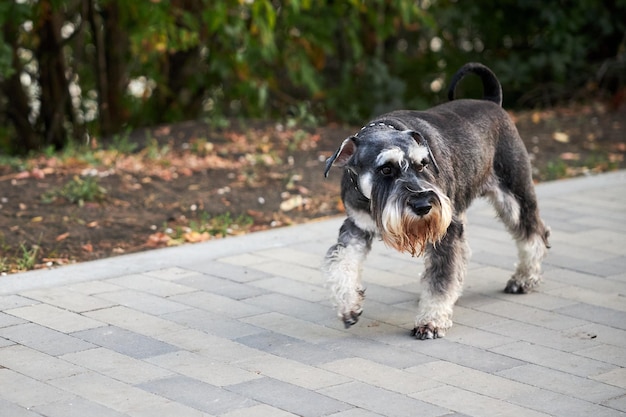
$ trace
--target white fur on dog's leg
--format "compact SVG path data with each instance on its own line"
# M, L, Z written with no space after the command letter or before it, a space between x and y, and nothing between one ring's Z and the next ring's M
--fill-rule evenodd
M444 337L447 330L453 326L453 306L461 295L466 272L466 268L471 252L470 248L465 238L462 223L456 223L455 228L450 233L442 244L446 248L432 249L427 252L425 265L426 271L422 279L423 289L421 293L413 334L417 338L423 340ZM444 249L448 257L449 262L441 257L440 249ZM464 214L460 214L459 218L464 220Z
M330 287L333 300L337 308L338 317L342 320L347 328L356 323L362 312L362 306L364 298L364 290L361 284L361 273L363 260L369 251L368 245L352 240L349 245L345 246L341 244L337 244L330 249L327 255L322 269L327 279L327 285Z
M544 240L539 235L533 235L528 241L517 241L519 261L515 272L505 287L505 292L510 293L528 293L538 286L541 280L541 262L547 253L547 251Z
M447 330L452 327L453 306L457 298L456 294L450 294L434 296L428 288L425 288L421 295L418 310L415 321L415 326L412 333L416 338L423 340L444 337Z

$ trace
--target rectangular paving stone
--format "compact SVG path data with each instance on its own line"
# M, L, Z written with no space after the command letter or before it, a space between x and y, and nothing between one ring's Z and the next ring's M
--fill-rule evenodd
M46 304L38 304L30 306L26 306L8 310L4 312L23 319L58 331L64 333L68 333L103 326L106 324L70 311Z
M114 351L133 358L141 359L163 354L179 350L179 348L147 336L114 326L109 326L73 333L72 336L85 340L92 343L92 347L98 346L105 347Z
M558 313L530 307L513 302L503 301L497 301L492 303L476 307L477 310L518 321L522 321L530 323L550 329L557 330L567 329L583 325L589 323L586 321L570 317Z
M618 410L624 413L626 413L626 395L619 397L606 401L601 405L603 405L612 409Z
M254 254L258 255L285 263L294 264L308 267L309 268L319 270L323 258L319 254L315 254L307 251L297 250L291 247L279 247L277 248L266 249L254 252Z
M236 339L236 342L240 343L254 349L281 357L298 361L305 364L312 365L316 365L348 357L350 355L340 351L328 349L321 346L306 342L284 335L269 331L268 331Z
M254 281L250 285L263 290L263 293L277 293L305 300L311 302L318 302L329 299L329 295L328 291L320 286L305 283L281 277L273 277Z
M225 363L230 363L259 353L256 350L231 340L204 332L196 329L186 329L181 331L172 333L165 334L158 339L174 346L206 356L213 360Z
M74 292L68 291L60 285L59 287L31 290L21 293L23 296L37 300L43 303L49 304L60 308L79 313L110 307L112 303L95 297Z
M620 311L626 311L626 307L622 296L614 293L602 293L589 289L573 286L567 286L547 291L549 294L574 301L612 309Z
M259 279L268 277L268 274L248 266L239 265L215 261L205 262L201 264L193 265L193 269L204 274L220 278L224 278L239 283L247 283Z
M239 267L243 266L248 267L253 266L257 264L267 262L267 257L258 255L253 253L244 253L236 255L224 257L218 259L219 263L224 263L233 265Z
M342 385L338 385L320 390L319 392L335 399L363 409L384 415L388 417L403 417L411 415L417 415L425 417L436 416L443 416L450 413L447 409L435 405L429 404L419 399L411 397L360 382L351 382Z
M94 372L90 372L73 376L51 380L49 383L65 391L71 392L90 401L97 403L121 413L131 414L133 411L145 408L168 404L169 402L163 397L150 393L114 379Z
M451 386L441 386L430 390L410 395L421 400L437 406L471 416L484 417L550 417L549 414L532 410L503 400L499 400Z
M267 309L256 307L247 303L223 296L204 291L196 291L194 292L170 297L170 299L186 306L190 306L232 318L239 318L267 312Z
M590 416L599 417L616 417L623 416L623 413L617 410L613 410L603 406L591 403L575 398L547 390L537 389L530 395L522 395L518 394L511 397L510 401L524 407L548 414L555 417L586 417Z
M184 376L176 376L154 381L138 385L141 389L161 397L167 398L171 400L201 411L214 415L220 415L237 409L250 407L258 404L257 402L242 395L213 386L195 379Z
M314 285L318 285L324 282L319 267L319 265L315 267L309 267L283 260L269 260L266 262L257 264L252 267L266 273L271 276L282 277L287 279ZM293 258L292 262L296 260Z
M30 348L22 345L12 345L0 349L0 366L11 369L29 377L42 381L77 374L82 372L86 372L86 369L72 364L66 361Z
M182 326L204 331L210 334L229 339L233 339L258 333L264 331L260 328L242 321L223 316L215 313L198 309L190 309L183 311L163 315L162 317L173 322L177 323Z
M20 318L13 315L10 315L3 312L0 312L0 328L5 327L26 323L26 320Z
M157 366L210 384L216 386L223 386L235 384L259 378L261 377L258 372L245 370L241 367L219 362L210 357L190 352L180 351L157 356L147 359L147 361Z
M613 385L626 390L626 368L618 367L620 368L614 368L607 372L602 373L591 376L592 379L603 382L607 384Z
M509 337L519 341L526 341L536 345L543 346L561 351L573 351L583 349L598 344L598 341L590 336L584 335L583 330L588 327L585 325L560 331L553 330L530 323L512 320L485 327L484 330Z
M252 372L307 389L314 390L350 381L349 379L339 374L315 367L304 364L294 360L279 357L269 354L260 354L251 358L245 358L235 363L237 366Z
M0 337L0 348L12 345L16 343L12 341L2 337Z
M590 324L573 329L570 330L568 336L581 338L589 342L585 345L579 348L584 349L591 347L598 346L601 344L607 344L623 348L626 348L626 331L617 328L595 323L590 323ZM589 343L590 340L595 343Z
M602 324L608 326L626 330L626 311L620 311L600 306L596 306L588 304L578 303L577 304L561 308L557 310L560 313L567 316L580 318L590 322Z
M358 407L355 407L350 409L332 414L327 417L386 417L380 414L369 411ZM446 417L458 417L451 414L447 414Z
M32 323L27 323L0 329L0 336L20 344L53 356L59 356L68 353L80 351L95 347L94 345L78 338Z
M530 364L498 372L497 374L506 378L522 382L533 386L539 388L552 391L572 397L582 399L591 402L598 403L626 394L623 389L592 380L556 370L532 364Z
M37 412L37 416L42 415L48 417L85 417L89 416L106 417L123 417L126 415L80 397L75 397L65 401L59 401L34 407L33 410ZM0 411L0 416L2 415Z
M319 393L290 384L270 378L263 378L227 387L228 390L238 394L303 417L314 417L325 416L334 412L345 410L352 407L342 402L328 397Z
M332 340L324 343L320 343L320 346L333 352L337 352L349 357L358 357L388 366L400 369L402 369L437 360L431 356L388 344L378 341L372 341L368 340L366 344L361 338L352 337L338 340Z
M85 313L85 315L96 320L148 336L153 336L176 331L184 329L183 327L171 321L132 309L122 306L113 307Z
M41 417L41 414L32 411L8 401L0 398L0 417Z
M126 383L131 384L137 384L174 375L171 371L153 365L125 354L117 352L108 348L101 347L80 352L64 355L61 358L66 361Z
M258 307L266 312L276 312L288 315L295 315L300 319L313 322L321 322L331 316L335 317L334 309L328 305L326 305L316 302L310 302L291 296L274 292L253 297L245 300L246 304Z
M124 288L113 284L101 281L86 281L72 284L65 287L70 291L85 295L96 295L108 292L118 291Z
M15 404L26 409L30 409L36 406L45 404L61 400L68 400L74 396L69 393L48 384L26 376L12 370L0 368L0 398Z
M500 376L463 366L441 361L437 361L418 366L407 370L419 375L427 375L439 383L453 386L482 395L497 399L505 400L514 395L531 393L537 390L533 386L516 381L510 380Z
M525 342L516 342L511 344L501 346L491 349L492 351L537 365L556 370L583 377L588 377L592 375L596 375L614 368L614 365L586 358L567 352L560 351L554 349Z
M452 328L448 330L445 337L449 341L458 343L462 345L467 345L482 349L489 349L493 347L511 343L515 341L515 339L476 328L460 324L456 321Z
M338 330L322 326L278 313L268 313L247 318L241 320L245 322L258 327L312 343L320 343L329 341L335 339L348 337L349 335Z
M231 411L220 416L221 417L252 417L250 416L259 417L297 417L297 415L265 404L260 404L255 406Z
M179 283L192 288L205 291L237 300L241 300L263 294L268 292L259 288L228 279L216 277L211 275L206 274L204 275L200 275L187 277L178 281Z
M193 288L188 287L179 283L171 282L142 274L132 274L110 279L105 282L127 288L145 292L151 294L164 297L180 294L193 291Z
M444 338L433 341L425 341L411 340L399 342L398 346L403 347L413 352L417 352L437 359L447 361L459 365L490 373L495 372L524 364L523 362L508 355L503 355L494 350L490 351L455 342L449 341Z
M616 293L626 293L626 283L617 283L612 281L606 277L601 277L594 274L577 272L566 268L558 268L550 271L548 279L562 282L569 286L573 285L579 287L593 290L598 292L611 294Z
M11 294L9 295L0 295L0 311L8 309L21 307L29 305L37 304L39 302L19 295Z
M160 315L177 311L181 311L189 308L186 305L176 302L172 297L166 298L135 290L126 289L122 289L117 291L111 291L97 295L99 297L112 302L135 310L153 315Z
M148 276L157 278L163 280L172 281L176 281L188 277L193 276L197 276L198 272L194 270L178 267L170 267L166 268L148 271L142 274Z
M626 368L626 348L609 345L599 345L593 347L573 352L576 353L575 354L589 358L614 364Z
M348 358L324 364L323 368L327 370L367 384L402 394L408 394L436 387L442 385L430 377L423 374L413 373L402 370L360 358Z
M180 416L189 417L213 417L213 416L202 411L179 403L174 401L169 400L163 404L155 403L157 404L149 404L145 406L128 412L128 415L132 417L182 417Z

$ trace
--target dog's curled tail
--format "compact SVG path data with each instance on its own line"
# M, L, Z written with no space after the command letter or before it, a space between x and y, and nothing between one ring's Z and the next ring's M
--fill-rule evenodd
M458 70L451 79L450 86L448 90L448 99L452 101L455 99L455 93L456 85L469 73L473 73L479 76L483 85L483 99L486 100L491 101L501 106L502 104L502 90L501 85L495 74L485 65L478 63L467 63Z

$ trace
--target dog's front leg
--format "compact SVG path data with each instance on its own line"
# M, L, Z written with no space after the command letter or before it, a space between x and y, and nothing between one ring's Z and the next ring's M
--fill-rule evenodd
M328 250L322 268L325 275L337 308L339 318L342 319L346 328L356 323L362 312L362 306L364 298L364 290L361 284L361 276L362 264L370 250L373 234L359 228L349 217L344 222L339 233L338 242Z
M453 306L461 294L467 263L470 256L470 250L464 235L464 225L457 220L452 222L443 240L435 245L429 245L426 251L425 264L426 268L422 281L423 286L421 294L413 334L419 339L432 339L444 336L446 332L452 325Z

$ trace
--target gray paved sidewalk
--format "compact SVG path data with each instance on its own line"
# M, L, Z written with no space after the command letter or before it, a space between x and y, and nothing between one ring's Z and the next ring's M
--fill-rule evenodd
M0 278L0 416L102 417L137 416L334 416L338 417L409 416L626 416L626 171L601 176L541 184L538 189L543 217L552 228L552 249L545 263L545 281L539 291L528 295L508 295L501 292L514 267L515 247L485 202L477 202L470 211L468 232L473 253L464 294L455 308L455 326L439 341L415 341L409 336L419 292L418 278L422 261L392 252L378 242L368 260L365 275L368 296L361 322L347 331L335 317L318 268L325 250L334 242L342 218L190 246L166 249Z

